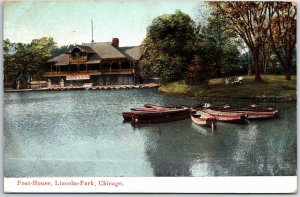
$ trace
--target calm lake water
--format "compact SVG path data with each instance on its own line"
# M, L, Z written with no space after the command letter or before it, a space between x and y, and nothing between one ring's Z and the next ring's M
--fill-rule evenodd
M217 130L213 133L208 129L193 124L190 119L176 122L142 126L135 128L129 123L123 123L121 111L129 111L131 107L141 107L146 103L150 103L162 105L173 105L177 104L194 105L197 101L182 97L160 94L154 89L134 90L70 91L8 93L4 94L4 177L83 176L133 176L137 177L154 176L255 176L259 175L270 176L296 176L296 102L272 103L258 103L275 105L280 111L280 118L271 120L252 121L246 125L218 123Z

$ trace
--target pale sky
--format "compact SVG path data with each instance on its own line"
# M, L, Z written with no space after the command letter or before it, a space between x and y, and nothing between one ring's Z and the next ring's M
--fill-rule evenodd
M12 42L30 43L34 39L44 37L53 37L55 42L59 45L80 44L84 42L91 42L91 19L93 20L94 26L94 42L107 42L111 41L113 37L118 37L120 41L120 46L131 46L140 45L141 41L145 38L147 28L155 17L165 14L173 14L177 8L187 14L195 21L197 15L196 10L202 2L201 0L187 0L183 1L177 0L119 0L69 1L33 1L8 1L4 2L4 20L3 24L4 34L3 32L4 39L8 38Z

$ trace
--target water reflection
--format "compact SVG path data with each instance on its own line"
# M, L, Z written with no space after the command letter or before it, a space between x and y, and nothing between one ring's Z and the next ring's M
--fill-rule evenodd
M233 154L236 148L236 134L237 130L233 124L229 124L223 123L218 122L217 125L216 130L210 138L211 142L205 148L205 153L202 158L194 161L192 168L194 176L226 176L231 175L229 171L232 165L234 165L232 160Z
M194 105L198 101L158 93L154 90L115 90L113 91L84 91L13 93L4 95L4 176L11 176L152 176L233 176L278 175L283 176L296 175L296 103L271 103L280 109L280 118L275 120L253 121L245 125L218 123L214 134L210 129L193 124L191 119L169 123L142 126L137 128L123 122L120 112L130 110L132 106L139 107L146 103L152 103L162 105Z
M191 176L189 168L192 159L191 154L192 155L190 144L189 145L190 140L189 138L190 134L185 134L191 132L183 127L189 124L189 121L179 121L172 124L168 123L164 123L157 125L149 125L145 127L140 128L138 132L143 132L147 134L145 136L147 143L145 148L145 152L150 162L154 172L154 176Z
M196 132L198 132L203 135L207 136L211 136L216 135L218 131L217 130L217 126L215 126L216 128L213 132L212 129L208 127L205 127L194 124L192 124L191 129L192 129Z

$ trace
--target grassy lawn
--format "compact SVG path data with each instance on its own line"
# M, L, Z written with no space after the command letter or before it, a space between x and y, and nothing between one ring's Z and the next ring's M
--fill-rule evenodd
M184 81L175 82L163 85L159 88L159 91L167 93L178 94L183 94L189 96L200 98L203 97L228 98L273 98L277 97L296 98L296 76L292 76L292 78L290 81L286 80L284 75L262 75L263 82L255 82L254 79L255 76L247 76L245 75L242 83L238 84L224 84L224 78L217 78L211 79L207 81L202 84L195 86L191 86L187 85Z

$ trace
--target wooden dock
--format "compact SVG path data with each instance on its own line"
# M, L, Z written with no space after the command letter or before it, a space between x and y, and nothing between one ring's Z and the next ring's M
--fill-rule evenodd
M81 86L66 86L62 87L57 85L49 87L40 88L34 89L5 89L4 92L20 92L39 91L58 91L77 90L113 90L132 89L139 89L152 88L156 88L160 86L160 84L156 84L153 83L149 84L145 84L127 85L113 85L97 86L93 86L88 88Z

